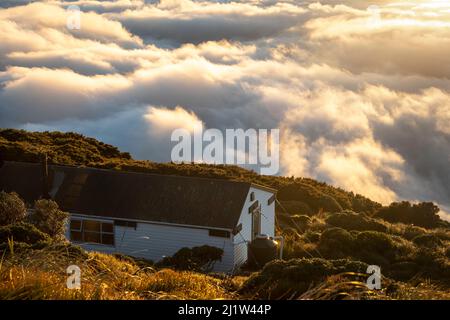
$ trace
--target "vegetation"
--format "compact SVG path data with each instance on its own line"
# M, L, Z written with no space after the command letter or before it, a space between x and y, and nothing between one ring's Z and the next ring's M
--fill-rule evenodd
M214 267L214 263L221 260L223 254L223 250L219 248L204 245L204 246L189 248L183 248L170 257L166 257L156 264L159 267L171 267L178 270L187 270L205 272L211 271Z
M7 193L3 191L0 191L0 226L11 224L16 222L21 221L25 218L26 214L26 207L24 203L16 193Z
M383 206L362 196L306 178L262 176L235 166L196 164L157 163L133 160L129 154L121 152L116 148L78 134L54 132L32 133L19 130L0 130L0 155L6 160L38 162L43 151L47 154L50 163L154 173L209 177L247 181L269 186L278 190L276 209L277 232L285 237L284 261L272 261L258 272L241 274L233 277L209 273L214 262L222 256L222 250L209 247L185 248L155 264L130 257L86 252L80 248L66 243L62 237L66 216L53 201L40 200L30 206L36 210L28 217L26 206L17 194L0 192L0 299L237 299L241 298L326 299L450 299L450 224L438 217L439 208L430 202L419 203L401 202ZM66 289L66 267L74 263L83 270L81 291ZM381 290L369 290L365 284L367 265L380 265L383 277Z
M29 217L30 222L35 225L38 229L47 234L54 239L63 238L68 217L67 213L60 210L57 203L55 201L43 199L35 201L34 209L31 213Z

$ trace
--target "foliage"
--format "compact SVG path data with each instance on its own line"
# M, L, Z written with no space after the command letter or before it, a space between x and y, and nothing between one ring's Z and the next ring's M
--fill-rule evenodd
M171 257L166 257L156 264L157 267L171 267L180 270L211 271L215 262L221 260L223 254L223 250L219 248L204 245L204 246L189 248L183 248L178 251Z
M412 204L406 201L401 202L396 202L392 203L387 207L383 207L376 212L375 216L377 217L393 223L399 222L418 226L426 228L434 228L442 226L448 226L447 223L440 219L438 213L440 210L437 206L430 202L423 202L416 204Z
M242 293L249 292L256 292L258 298L267 299L295 298L303 293L314 284L316 284L328 276L348 272L365 273L367 269L367 264L360 262L343 259L341 260L327 260L319 258L314 258L310 259L294 259L287 261L276 260L267 264L261 271L254 274L245 282L241 290Z
M0 226L0 243L7 243L8 239L12 239L16 242L20 242L28 244L34 244L38 242L44 241L45 242L50 240L49 236L36 228L35 226L28 223L21 222L21 223L4 226Z
M333 214L328 217L325 221L329 225L342 228L347 230L368 231L366 230L376 231L387 232L387 227L383 224L377 220L366 216L363 214L359 214L349 211L344 211L344 212Z
M26 208L25 204L21 198L15 193L7 193L3 191L0 191L0 226L2 226L22 221L26 215Z
M51 200L42 199L36 201L34 205L34 209L29 217L30 222L36 226L40 231L47 233L51 237L55 239L60 239L64 237L66 223L69 215L67 213L60 210L58 205L55 201Z
M435 235L433 234L423 234L425 235L420 235L415 237L412 241L418 246L432 248L439 247L443 245L443 243L441 239Z

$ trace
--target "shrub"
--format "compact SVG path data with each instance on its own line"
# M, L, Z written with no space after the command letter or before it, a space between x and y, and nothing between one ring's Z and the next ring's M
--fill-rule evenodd
M434 248L439 247L443 245L443 243L440 238L435 235L431 234L423 234L425 235L420 235L416 237L412 240L417 246L432 248Z
M30 222L36 226L41 231L46 233L54 239L60 239L64 237L66 222L67 224L68 214L60 210L57 203L55 201L42 199L35 202L34 210L31 214L29 218Z
M312 285L322 280L328 276L348 272L365 273L367 269L367 264L361 262L344 259L338 260L327 260L319 258L313 258L311 259L294 259L287 261L276 260L269 263L259 272L252 275L242 286L241 292L249 294L253 293L257 298L268 299L295 298L305 291Z
M411 240L418 236L422 235L427 233L426 229L424 229L424 228L411 225L407 225L404 229L402 235L405 239Z
M344 229L335 227L325 230L321 235L318 248L321 253L328 257L333 258L340 258L345 257L352 253L353 249L354 239L353 235Z
M303 238L307 241L312 243L316 243L320 241L321 234L318 232L316 232L308 230L308 231L304 233Z
M392 203L387 207L383 207L376 212L375 216L394 223L399 222L429 228L435 228L441 226L443 223L438 214L440 210L437 206L430 202L424 202L412 205L406 201L401 202L396 202Z
M387 231L387 227L375 219L366 216L362 214L358 214L350 211L345 211L345 212L334 214L330 216L326 219L326 223L330 225L335 227L339 227L347 230L368 231L378 231L385 232Z
M279 189L278 194L278 199L285 201L297 201L305 203L315 213L322 209L331 212L342 211L341 205L332 197L322 192L320 189L308 184L304 183L293 183L283 187ZM294 212L297 213L308 213L306 212Z
M26 216L26 208L25 204L21 198L16 193L12 192L13 193L7 193L1 190L0 195L0 226L8 225L14 223L18 222L23 221Z
M450 246L448 247L447 248L445 252L445 256L449 259L450 259Z
M311 219L309 216L305 215L295 215L291 217L291 220L294 227L299 231L305 231L311 224Z
M391 265L388 270L387 275L392 278L397 280L404 281L408 281L413 278L420 273L420 267L417 263L410 261L401 261L403 262L398 262Z
M223 254L223 250L219 248L204 245L204 246L189 248L183 248L178 251L171 257L166 257L156 264L157 267L171 267L175 269L181 270L204 271L211 271L215 262L220 260Z
M44 233L39 230L34 226L30 224L23 222L21 223L5 226L0 227L0 243L7 243L8 239L13 238L14 242L18 242L30 244L34 244L43 241L49 241L50 239L48 235Z

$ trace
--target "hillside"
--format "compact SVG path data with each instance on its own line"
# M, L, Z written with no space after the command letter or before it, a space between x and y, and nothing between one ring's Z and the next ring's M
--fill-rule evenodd
M8 129L0 131L0 153L3 160L38 162L42 153L46 153L51 163L132 171L208 177L248 181L270 186L278 190L277 217L277 232L285 237L284 261L273 261L260 270L245 270L233 277L144 262L128 257L86 252L61 240L53 240L27 225L13 224L0 226L0 299L218 299L278 299L450 299L450 226L437 215L439 209L432 203L412 204L406 201L383 207L379 204L364 197L311 179L263 176L235 166L161 163L133 160L129 154L121 152L115 147L75 133L46 132L38 133ZM72 263L84 266L83 282L88 284L79 291L65 289L65 267ZM383 278L382 290L368 290L364 283L367 265L377 265L381 267ZM8 196L3 192L0 200L0 213L15 209L10 205L1 205ZM25 207L21 200L15 198L15 207Z
M47 132L28 132L23 130L9 129L0 130L0 153L4 160L32 162L39 162L43 153L47 154L50 163L113 169L117 170L204 177L248 181L272 187L280 191L278 198L282 201L289 201L287 205L295 210L302 208L312 213L322 208L336 210L348 209L360 212L372 213L381 207L380 204L360 195L345 191L339 188L333 187L325 183L306 178L283 177L275 176L262 176L256 173L237 166L223 165L162 163L135 160L127 153L121 152L115 147L85 136L75 133Z

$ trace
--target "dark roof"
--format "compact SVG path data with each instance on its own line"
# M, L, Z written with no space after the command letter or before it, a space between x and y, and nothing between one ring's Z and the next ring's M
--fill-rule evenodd
M75 213L98 216L200 226L231 229L236 226L251 184L226 180L125 172L100 169L49 165L49 186L50 194L63 210ZM0 190L17 192L27 202L32 202L42 196L42 165L34 163L6 162L0 170Z

